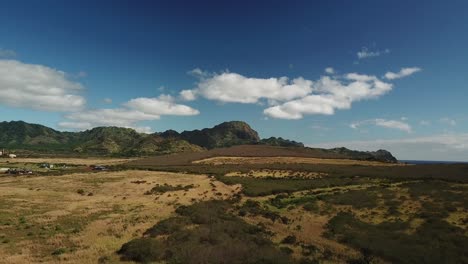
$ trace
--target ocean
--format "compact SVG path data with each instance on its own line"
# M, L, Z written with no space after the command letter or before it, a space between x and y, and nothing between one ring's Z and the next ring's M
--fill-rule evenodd
M468 164L468 161L462 162L464 161L437 161L419 160L400 160L398 161L403 162L411 164Z

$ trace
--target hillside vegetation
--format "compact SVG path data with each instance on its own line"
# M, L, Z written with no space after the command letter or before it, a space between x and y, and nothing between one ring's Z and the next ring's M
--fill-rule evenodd
M0 122L0 148L28 151L29 153L110 155L119 156L140 156L169 154L185 152L187 156L177 156L177 160L183 159L204 158L216 156L278 156L353 159L374 161L393 162L398 161L390 153L384 150L373 152L352 151L345 148L330 149L306 148L302 143L281 138L273 137L261 139L256 131L250 127L247 123L240 121L225 122L210 128L198 130L178 132L173 130L168 130L164 132L149 134L139 133L130 128L112 127L98 127L80 132L61 132L48 127L36 124L31 124L21 121L14 121L10 122ZM192 154L202 152L204 154Z
M55 153L59 152L68 153L89 153L102 155L109 154L117 154L130 156L143 155L176 153L181 152L197 152L212 148L260 142L257 132L244 122L236 121L223 123L211 128L201 130L185 131L181 133L171 130L161 133L147 134L139 133L130 128L110 127L99 127L81 132L61 132L45 126L18 121L0 122L0 147L11 149L30 150L29 151Z

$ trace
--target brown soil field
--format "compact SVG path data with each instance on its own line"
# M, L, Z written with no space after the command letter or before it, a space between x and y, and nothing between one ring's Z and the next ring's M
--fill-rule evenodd
M100 257L106 257L112 263L118 262L119 258L115 253L123 244L133 238L140 237L144 231L160 220L169 217L177 206L190 204L196 201L229 198L240 190L239 185L228 186L204 175L193 175L174 173L139 171L120 171L114 172L86 173L48 177L17 177L5 176L0 179L0 263L96 263ZM146 195L144 194L157 184L182 185L194 184L194 187L188 190L173 191L158 195Z
M262 145L240 145L227 148L218 148L203 152L183 153L159 156L136 160L128 163L132 166L145 166L149 165L156 166L169 166L189 164L194 161L204 159L215 157L292 157L313 158L336 159L345 159L349 157L335 153L331 153L321 149L305 148L295 148L281 147Z

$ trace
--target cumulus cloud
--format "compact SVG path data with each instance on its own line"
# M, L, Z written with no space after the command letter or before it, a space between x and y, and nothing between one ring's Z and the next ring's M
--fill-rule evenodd
M336 109L350 109L353 102L368 99L377 98L389 92L392 88L392 84L386 83L373 76L352 73L345 75L344 79L333 79L327 76L321 77L319 81L315 82L313 86L313 93L299 99L293 100L277 105L270 107L264 110L264 114L274 118L289 119L301 119L306 114L322 114L329 115L334 114Z
M328 68L325 68L325 72L328 74L334 74L335 72L334 68L330 67L326 67Z
M283 104L270 107L264 110L264 114L271 117L275 118L284 119L302 119L304 114L320 114L331 115L335 113L335 109L349 109L351 106L350 101L346 100L341 101L336 99L331 95L310 95L303 98L287 102Z
M384 140L380 139L375 140L361 141L327 142L328 143L307 144L312 147L321 147L326 148L341 147L343 146L351 149L362 150L370 150L385 149L391 151L398 159L417 160L438 160L461 161L468 161L468 133L463 133L459 134L444 134L421 137L415 137L409 138Z
M375 51L370 50L366 47L362 47L362 49L356 53L358 59L365 59L375 57L377 57L383 54L387 54L390 53L390 49L386 49L382 51L378 50L373 50Z
M187 101L191 101L196 100L196 92L193 90L183 90L180 92L180 96L182 100Z
M385 78L389 80L399 79L405 77L409 76L413 74L422 70L421 68L417 67L411 67L409 68L403 68L397 73L392 72L388 72L385 74Z
M236 73L226 72L218 74L210 74L197 68L189 73L198 77L199 81L194 89L184 90L179 93L180 98L187 101L194 100L199 97L226 103L255 103L263 105L265 101L271 106L264 110L264 114L271 117L285 119L300 119L306 114L334 114L336 109L350 109L352 102L379 97L392 89L392 84L384 82L375 76L355 73L350 73L343 76L323 76L316 82L299 77L291 80L286 77L274 78L258 78L246 77ZM334 72L333 68L327 71Z
M244 76L240 74L230 72L210 73L197 68L187 73L199 79L195 88L181 91L179 95L180 100L192 101L200 97L224 103L235 103L269 105L263 112L266 116L283 119L300 119L309 114L318 114L331 115L340 109L350 109L353 102L378 98L392 90L394 85L375 76L356 73L350 73L338 76L333 68L329 67L324 71L332 76L322 76L316 81L308 80L301 77L290 79L286 77L257 78ZM387 72L385 78L389 80L410 75L420 70L420 68L404 68L398 73Z
M308 95L312 90L312 82L301 77L291 80L286 77L274 78L254 78L246 77L236 73L225 72L220 74L215 74L209 75L199 69L195 69L190 73L200 78L196 88L191 90L183 90L180 94L181 97L187 100L193 99L197 96L201 96L210 100L215 100L220 102L241 103L258 103L260 99L265 99L277 101L284 101L302 97Z
M64 117L68 120L59 123L59 127L64 129L83 130L99 126L113 126L133 128L141 132L148 132L152 129L148 127L141 127L137 125L138 122L145 121L158 120L161 116L166 115L190 116L199 114L199 111L188 106L176 103L173 97L169 95L160 95L159 97L153 98L136 98L124 103L122 107L118 108L92 109L70 113Z
M168 95L164 95L157 98L139 98L133 99L126 103L125 104L128 108L148 114L157 116L164 115L179 115L183 116L198 115L199 111L188 106L180 104L176 104L174 101L174 98Z
M79 94L85 89L80 83L70 80L74 78L87 76L84 71L74 76L61 71L41 65L29 64L14 60L0 59L0 105L38 110L42 111L65 112L65 118L58 126L64 129L83 130L98 126L110 126L131 127L142 132L148 132L151 128L138 126L138 122L158 119L164 115L190 116L199 114L199 111L183 104L178 104L172 96L164 94L154 98L141 97L130 100L118 108L90 109L86 108L86 99ZM112 99L104 97L103 102L108 104L112 103ZM199 71L193 74L204 74Z
M199 68L196 68L187 72L188 74L198 78L204 78L210 75L210 73L206 71L204 71Z
M371 119L362 121L354 122L350 124L350 128L357 129L365 125L369 125L369 124L381 127L399 130L409 133L413 132L411 126L407 123L402 121L396 120L389 120L377 118L378 119Z
M86 99L78 94L83 88L81 84L69 80L64 72L41 65L28 64L13 60L0 60L0 104L16 107L28 108L37 110L50 111L67 112L80 110L86 105Z

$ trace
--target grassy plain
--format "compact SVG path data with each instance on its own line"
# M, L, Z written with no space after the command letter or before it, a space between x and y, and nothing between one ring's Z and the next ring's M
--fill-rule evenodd
M115 253L125 242L140 235L154 223L170 216L178 206L200 201L229 198L236 193L237 186L228 186L202 175L193 175L174 173L139 171L127 171L90 173L77 173L69 175L20 177L0 176L0 238L0 263L35 263L39 262L50 263L96 263L100 258L111 262L119 260ZM193 188L154 195L144 195L157 184L166 184L172 186L193 184Z
M71 174L64 170L59 177L47 172L31 176L0 175L0 263L117 263L122 262L223 263L392 263L468 263L468 256L464 250L468 242L468 165L403 165L389 166L366 161L323 160L308 162L296 162L290 157L279 162L269 162L270 157L244 158L220 165L192 162L208 158L197 154L172 155L136 160L114 160L110 163L95 161L91 163L112 164L107 172L92 172L79 166ZM46 162L59 163L51 160L26 160L20 166ZM74 164L90 164L85 160L76 159ZM252 250L260 253L246 261Z
M54 164L80 165L114 165L126 163L137 159L133 158L109 158L93 157L88 158L28 158L0 159L0 166L7 166L10 164L20 163L35 164L47 163Z

